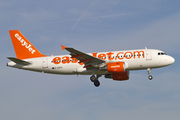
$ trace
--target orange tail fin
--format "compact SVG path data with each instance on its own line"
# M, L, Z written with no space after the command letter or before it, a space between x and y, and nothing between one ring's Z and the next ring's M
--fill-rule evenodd
M45 57L45 55L41 54L26 38L17 30L11 30L9 31L10 35L14 48L16 55L18 59L25 59L39 57Z

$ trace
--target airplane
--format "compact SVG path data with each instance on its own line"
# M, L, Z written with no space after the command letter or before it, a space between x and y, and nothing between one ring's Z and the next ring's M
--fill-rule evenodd
M163 67L173 64L175 61L175 59L164 52L160 50L154 49L146 49L148 48L143 49L129 50L119 51L99 52L89 53L85 53L70 47L66 47L61 44L62 50L67 50L69 53L69 55L48 56L41 53L27 40L19 30L9 30L9 32L14 48L17 58L13 57L6 57L12 61L7 63L7 66L16 68L38 72L54 74L69 75L91 75L90 79L96 87L100 86L100 82L99 82L98 78L104 75L105 78L109 78L118 81L124 81L129 79L129 71L136 70L142 70L147 69L149 81L153 79L151 73L151 69Z

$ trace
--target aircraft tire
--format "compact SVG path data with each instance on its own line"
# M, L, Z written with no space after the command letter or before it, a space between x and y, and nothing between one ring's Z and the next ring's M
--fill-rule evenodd
M148 76L149 80L152 80L154 78L150 75Z
M97 88L98 87L100 86L100 82L98 80L94 82L94 84Z
M96 79L95 75L92 75L90 78L91 81L94 82L96 81Z

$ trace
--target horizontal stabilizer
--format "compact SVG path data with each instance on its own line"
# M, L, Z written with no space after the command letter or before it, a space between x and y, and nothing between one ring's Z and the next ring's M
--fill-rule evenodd
M16 63L17 64L24 65L28 65L32 63L26 61L15 58L11 57L7 57L8 59Z

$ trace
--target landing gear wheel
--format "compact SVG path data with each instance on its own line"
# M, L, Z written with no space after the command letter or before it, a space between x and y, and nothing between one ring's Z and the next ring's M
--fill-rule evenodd
M91 81L94 82L96 81L96 79L95 75L92 75L90 78Z
M149 80L152 80L154 78L150 75L148 76Z
M95 77L94 73L90 78L90 79L94 84L97 88L98 87L100 86L100 81L99 83L98 78L102 76L103 75L98 75L98 73Z
M94 82L94 84L97 88L98 87L100 86L100 82L98 80Z
M152 80L153 78L151 74L150 68L147 68L148 73L149 77L148 75L149 80Z

